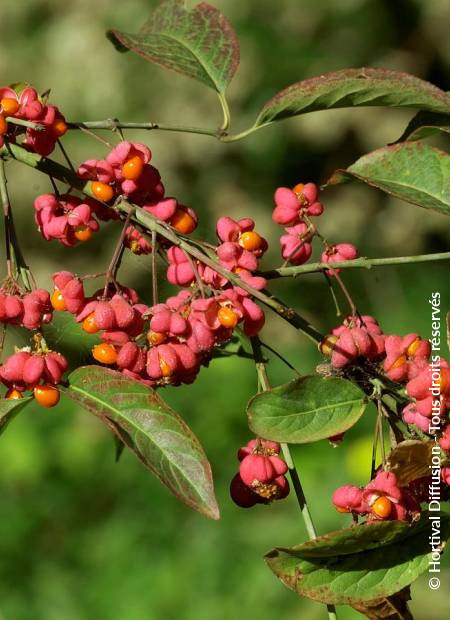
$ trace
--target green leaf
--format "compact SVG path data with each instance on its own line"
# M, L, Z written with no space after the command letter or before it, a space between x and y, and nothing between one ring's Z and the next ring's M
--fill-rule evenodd
M266 563L283 583L300 595L328 604L344 604L357 605L363 602L386 598L402 590L410 584L427 569L430 556L429 536L431 527L428 513L424 513L418 523L412 525L388 523L363 524L329 534L293 548L276 548L266 555ZM448 537L450 516L440 513L441 537L443 541ZM354 553L347 553L353 547L358 551ZM390 526L394 537L388 536ZM313 554L314 546L317 546L317 555ZM355 539L360 543L355 546Z
M407 140L412 141L418 140L430 137L441 132L446 133L450 133L450 116L447 114L434 113L421 111L414 116L399 139L395 143L399 143Z
M313 558L332 557L338 555L348 555L400 541L410 535L411 526L405 522L401 521L380 521L369 527L363 525L353 526L349 528L335 531L324 535L293 548L291 550L298 550L299 556L306 559ZM422 519L422 525L426 521Z
M115 459L116 463L118 463L120 459L124 449L126 447L122 440L115 434L113 436L114 440L115 452Z
M175 496L190 507L214 519L219 519L219 511L214 494L210 465L198 440L182 419L150 388L117 372L97 366L87 366L76 369L69 377L70 386L64 393L100 418L127 447L132 450L145 466L155 474L171 491Z
M84 365L92 360L92 350L93 346L99 343L100 339L98 334L89 334L82 329L81 323L76 322L74 317L66 312L54 312L52 321L42 327L43 334L48 346L52 349L59 350L69 361L72 367Z
M186 10L184 0L166 0L155 9L148 20L137 34L129 34L114 30L108 31L107 36L120 51L131 50L151 62L176 71L201 82L220 93L223 93L231 80L239 64L239 45L235 32L226 18L219 10L204 2L199 4L191 10Z
M31 396L17 400L10 400L2 398L0 400L0 435L4 432L7 426L14 417L32 400Z
M443 152L426 144L413 142L408 142L381 148L362 157L345 170L337 170L326 184L331 185L349 182L356 180L366 183L396 197L424 208L435 210L444 214L450 215L450 156Z
M314 375L298 378L289 383L257 395L249 402L247 410L250 429L259 436L282 442L295 443L305 443L317 441L347 431L360 418L366 407L366 398L362 390L347 380L339 378L325 378Z
M385 69L371 68L341 70L298 82L281 91L265 104L254 125L259 126L309 112L335 108L367 106L410 107L440 113L450 113L450 95L431 84L412 75Z

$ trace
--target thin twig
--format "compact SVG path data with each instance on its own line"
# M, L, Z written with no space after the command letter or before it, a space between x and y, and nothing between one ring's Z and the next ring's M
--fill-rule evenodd
M299 237L298 243L291 251L286 258L282 265L283 268L287 266L292 258L307 242L311 241L312 235L309 229Z
M385 447L384 443L383 422L383 412L381 406L381 402L378 398L377 405L377 410L378 414L377 416L379 429L378 432L380 441L380 445L382 462L383 469L385 469L386 463Z
M60 195L60 194L57 186L54 179L51 175L49 175L49 179L54 191L55 194L58 198Z
M158 291L157 270L156 255L157 257L158 245L156 231L152 231L151 239L152 249L151 263L152 285L152 298L153 306L158 304Z
M340 317L342 313L339 304L336 294L334 290L332 282L330 277L326 271L323 272L323 273L329 288L332 299L335 306L336 312L336 317Z
M13 216L8 193L4 161L0 158L0 191L5 217L5 230L8 230L7 235L8 239L7 248L7 263L8 275L20 276L26 289L31 291L34 285L36 289L36 283L32 274L23 257L15 229Z
M194 274L195 280L201 295L204 299L205 295L205 289L203 285L203 282L200 276L196 265L194 260L191 257L188 252L184 251L184 253L191 267Z
M6 185L6 179L3 159L0 162L0 189L4 220L5 246L6 260L7 274L8 278L13 278L13 250L10 235L10 216L11 210Z
M216 129L201 128L188 126L173 125L169 125L153 122L122 122L117 119L110 118L100 121L84 121L68 122L69 129L85 129L98 130L103 129L113 131L120 129L131 129L154 130L181 132L205 135L215 137L219 137Z
M57 142L60 149L63 155L63 156L72 172L76 173L75 172L75 169L63 145L60 139L58 139Z
M288 367L293 371L299 376L301 376L301 374L285 357L276 350L269 345L264 342L260 340L260 345L271 352L273 354L277 357Z
M376 469L376 462L377 452L379 433L378 416L375 423L375 424L373 440L372 448L371 469L370 479L373 479Z
M124 249L124 240L128 226L129 226L130 216L127 216L123 225L121 233L117 242L109 265L106 273L104 290L103 293L103 297L106 298L107 297L109 285L111 281L115 282L117 272Z
M450 252L444 252L440 253L435 253L419 255L379 258L370 258L362 257L347 261L339 261L332 264L335 269L341 269L362 268L369 269L373 267L431 262L446 260L450 260ZM285 277L294 277L309 273L316 273L331 269L329 263L317 262L304 265L278 268L268 271L262 272L259 274L267 279L275 279Z
M109 148L112 146L110 142L98 135L94 132L84 127L80 127L79 129L84 133L90 137L101 143L105 146Z
M291 480L298 502L305 527L310 540L317 538L317 534L309 509L297 469L293 460L287 443L282 443L281 445L284 458L288 467ZM256 336L250 338L256 366L258 381L261 391L266 391L270 389L270 385L267 374L265 363L262 355L260 339ZM337 617L334 605L327 605L329 619L333 620Z
M43 131L45 130L45 126L41 124L26 120L13 117L6 117L7 124L8 123L10 123L19 126L21 126L32 129L36 131Z
M339 274L334 270L330 270L333 276L338 283L349 305L351 312L351 316L355 316L358 314L356 306L347 288Z

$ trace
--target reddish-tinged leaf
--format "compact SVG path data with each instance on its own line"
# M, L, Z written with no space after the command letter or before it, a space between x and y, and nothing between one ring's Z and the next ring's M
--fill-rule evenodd
M285 585L302 596L328 604L347 604L360 607L371 606L403 590L428 568L430 556L429 536L433 522L435 528L439 522L442 543L448 538L450 517L444 513L423 513L419 522L411 525L391 523L393 536L389 535L389 523L363 524L328 534L304 544L289 548L275 548L264 557L269 567ZM317 553L313 552L317 544ZM348 553L353 548L356 552Z
M115 30L108 31L107 36L120 51L133 51L147 60L176 71L201 82L220 93L223 93L231 80L239 64L239 45L235 32L226 17L216 8L204 2L199 4L190 10L186 9L184 0L166 0L155 9L148 20L137 34L129 34Z
M450 156L446 153L423 143L415 142L407 142L381 148L365 155L345 170L337 170L327 183L331 185L359 180L401 199L424 208L435 210L450 216Z
M153 390L134 380L124 377L121 373L98 366L87 366L76 369L69 377L70 386L64 393L101 419L117 436L171 491L175 496L190 507L214 519L219 519L219 510L215 499L210 465L198 440L186 424Z
M413 620L413 617L408 607L408 602L411 598L410 588L406 587L401 591L390 597L383 598L352 605L353 608L371 620Z
M349 69L328 73L321 76L297 82L277 94L265 104L254 125L259 126L309 112L335 108L362 106L412 107L433 112L450 113L450 95L431 84L412 75L386 69L370 68L361 68L357 69Z

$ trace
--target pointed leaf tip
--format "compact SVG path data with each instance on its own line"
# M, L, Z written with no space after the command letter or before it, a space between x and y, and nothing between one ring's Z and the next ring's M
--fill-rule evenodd
M138 457L141 462L161 480L178 499L190 507L213 519L218 519L220 515L214 492L212 475L210 465L200 443L185 422L150 388L137 381L128 378L116 371L97 366L87 366L76 369L69 377L70 387L65 390L66 395L94 414Z
M0 398L0 435L4 432L7 426L18 413L28 404L33 400L31 397L25 397L18 400L9 400L4 398Z
M380 148L365 155L346 169L336 171L328 181L327 185L332 185L354 181L361 181L405 201L421 207L434 210L446 215L450 215L450 157L447 153L423 143L417 142L408 142Z
M115 30L108 31L107 37L119 51L130 50L147 60L190 77L223 94L239 66L239 43L234 30L228 20L219 10L205 2L200 3L190 10L186 9L184 0L165 0L152 13L148 20L137 34L130 34Z
M336 108L367 106L410 107L440 113L450 114L450 95L428 82L409 74L381 68L346 69L303 80L293 84L278 93L264 105L254 125L259 126L279 120L310 112Z

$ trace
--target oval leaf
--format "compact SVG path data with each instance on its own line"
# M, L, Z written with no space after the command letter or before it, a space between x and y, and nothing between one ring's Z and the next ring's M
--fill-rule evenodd
M430 83L409 74L385 69L371 68L341 70L298 82L281 91L265 104L254 125L259 126L309 112L335 108L362 106L412 107L435 112L450 113L450 96Z
M305 443L317 441L347 431L360 417L366 408L366 398L362 390L349 381L339 378L325 378L314 375L300 378L283 385L257 395L249 402L247 410L250 429L260 436L287 443Z
M113 29L106 34L120 51L132 51L149 61L176 71L201 82L222 94L231 80L239 64L239 45L235 32L226 18L219 10L204 2L199 4L191 10L186 10L184 0L167 0L155 9L148 20L137 34L128 34Z
M182 419L150 388L115 371L96 366L87 366L76 369L69 377L70 387L64 392L86 409L98 416L141 461L150 470L168 487L175 496L189 506L214 519L219 519L219 511L214 494L210 465L198 440Z
M7 426L14 417L33 399L29 397L17 400L9 400L2 398L0 400L0 435L4 432Z
M384 524L360 525L327 535L327 543L330 552L329 556L318 555L312 558L311 549L315 543L320 547L323 536L311 542L290 549L278 548L266 555L266 561L271 569L283 583L300 595L328 604L348 604L353 605L390 596L402 590L410 584L422 573L427 570L430 557L429 533L431 525L426 513L417 524L404 526L406 529L402 538L393 542L385 542L386 532ZM367 548L361 548L357 553L341 554L340 549L347 535L351 541L356 537L353 531L362 528L370 530ZM447 539L450 520L448 515L440 514L441 540ZM334 551L330 543L334 536L336 540ZM302 554L306 546L307 555ZM374 544L378 538L378 545Z
M326 184L331 185L359 180L407 202L448 215L450 214L450 156L443 152L426 144L409 142L381 148L362 157L345 170L337 170Z

